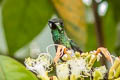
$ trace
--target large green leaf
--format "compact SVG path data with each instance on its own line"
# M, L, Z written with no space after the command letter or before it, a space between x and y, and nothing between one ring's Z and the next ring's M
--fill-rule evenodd
M28 71L23 65L13 59L6 56L1 56L0 54L0 80L38 80L35 76L35 75L31 73L33 72Z
M29 42L43 29L46 24L48 20L51 16L53 14L53 10L49 2L49 0L5 0L5 2L3 6L2 12L3 18L3 25L5 32L6 37L9 51L10 55L13 55L15 51L16 51L23 46Z
M75 41L82 47L85 45L86 41L86 36L87 38L86 33L86 29L85 14L85 6L82 2L82 0L52 0L53 3L56 9L59 16L63 19L65 24L65 28L67 32L69 37Z

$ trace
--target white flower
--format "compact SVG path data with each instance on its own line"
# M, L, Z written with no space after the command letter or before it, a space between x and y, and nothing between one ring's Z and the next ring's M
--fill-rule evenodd
M95 68L95 70L99 71L103 74L104 74L108 71L107 70L105 66L103 66Z
M71 72L72 75L75 75L75 77L83 76L82 72L86 72L87 71L86 66L86 61L82 58L78 58L80 59L74 58L76 59L70 60L66 63L69 64L70 64Z
M37 59L35 59L27 58L25 61L26 68L34 72L39 76L46 78L48 77L47 74L50 70L51 68L50 67L51 63L50 59L51 61L50 55L46 53L43 53L39 55Z
M92 74L94 79L93 80L99 79L103 79L105 75L107 72L107 70L105 66L103 66L95 68L93 73Z
M68 80L69 72L68 64L64 63L61 64L57 65L56 66L56 72L59 79L60 80Z
M89 53L96 53L96 50L92 50L94 51L90 51Z
M76 58L74 59L68 60L67 62L60 64L57 65L56 68L57 75L60 80L68 80L66 79L70 78L71 75L74 75L76 79L77 78L81 76L85 76L81 73L84 72L86 72L87 71L86 64L85 60L82 58L77 58L79 59Z

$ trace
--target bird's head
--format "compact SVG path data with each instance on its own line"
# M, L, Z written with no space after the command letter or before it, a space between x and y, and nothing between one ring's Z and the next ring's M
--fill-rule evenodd
M56 29L60 31L64 30L63 29L63 25L64 27L63 22L61 19L55 18L48 21L49 28L50 26L51 30L56 30Z

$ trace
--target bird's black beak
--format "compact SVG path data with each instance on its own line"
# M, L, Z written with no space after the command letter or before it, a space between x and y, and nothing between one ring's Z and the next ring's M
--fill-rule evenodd
M48 23L53 23L53 22L49 20Z

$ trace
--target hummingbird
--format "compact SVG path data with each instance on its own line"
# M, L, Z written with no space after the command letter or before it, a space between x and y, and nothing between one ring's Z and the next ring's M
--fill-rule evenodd
M82 53L81 49L79 48L75 42L68 38L66 34L64 29L64 25L62 20L57 18L55 18L50 20L49 19L48 24L51 30L53 40L55 44L57 44L64 45L66 48L71 49L78 52Z

